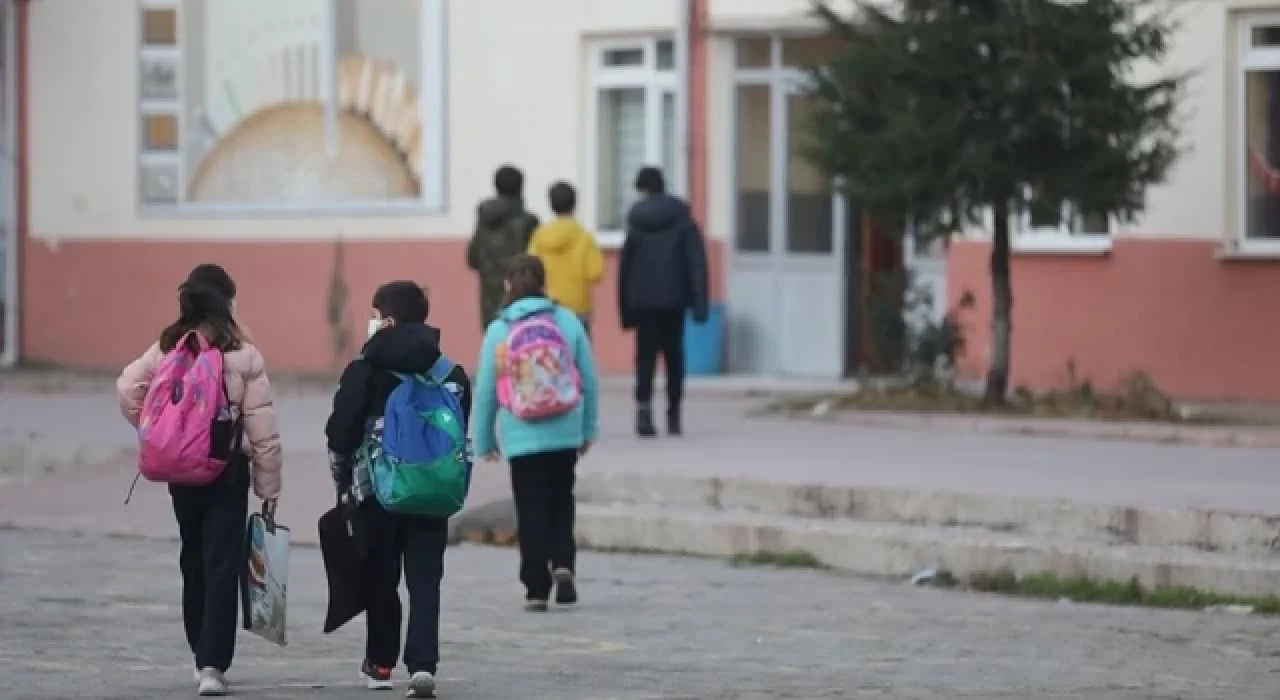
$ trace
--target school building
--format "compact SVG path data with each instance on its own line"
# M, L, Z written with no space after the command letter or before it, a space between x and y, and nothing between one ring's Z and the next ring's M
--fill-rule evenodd
M708 238L713 297L727 308L727 371L742 374L835 378L856 371L865 358L868 280L879 270L904 264L953 301L971 289L979 305L965 317L970 340L964 371L980 375L989 353L988 242L978 233L921 250L886 243L799 153L805 111L803 62L832 48L798 0L1 0L0 10L0 227L3 231L4 361L114 370L140 352L175 312L175 287L196 262L220 261L240 284L240 310L276 371L325 373L345 362L360 344L372 290L383 280L408 277L427 285L446 351L470 366L479 344L477 284L463 257L477 202L490 193L493 170L509 162L526 171L528 206L545 219L547 186L564 178L580 187L582 216L607 250L617 250L637 168L655 163L691 202ZM1280 282L1280 0L1190 0L1176 5L1184 22L1168 70L1197 69L1187 107L1186 154L1167 184L1151 192L1149 212L1133 227L1095 221L1049 231L1016 221L1014 383L1045 388L1059 381L1069 362L1103 386L1129 370L1144 369L1175 396L1280 400L1271 350L1280 346L1280 324L1270 323L1269 300ZM597 296L597 342L604 371L629 372L632 350L616 319L614 254Z

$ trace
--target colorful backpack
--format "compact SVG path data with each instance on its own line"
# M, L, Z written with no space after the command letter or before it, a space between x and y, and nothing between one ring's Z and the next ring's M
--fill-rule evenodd
M581 400L581 378L575 363L573 353L555 321L554 312L532 314L510 324L506 341L499 354L499 370L498 391L500 404L519 419L529 421L560 416L573 410Z
M240 425L233 417L223 378L224 362L223 354L196 331L189 331L163 359L151 382L139 416L139 473L149 481L180 485L206 485L216 480L225 469L234 450L238 448ZM188 345L193 334L198 344L198 352L193 352Z
M388 397L383 418L366 440L364 448L375 497L385 509L393 513L446 518L462 510L469 488L471 469L466 433L466 419L459 401L444 385L455 365L442 355L425 376L396 374L402 381Z

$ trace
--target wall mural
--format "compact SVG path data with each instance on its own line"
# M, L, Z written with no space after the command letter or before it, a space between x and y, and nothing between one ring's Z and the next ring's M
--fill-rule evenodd
M203 204L276 204L411 201L423 198L423 141L429 125L424 124L420 97L424 73L424 4L434 0L172 0L167 5L150 0L141 6L143 42L140 59L142 141L139 194L144 205Z

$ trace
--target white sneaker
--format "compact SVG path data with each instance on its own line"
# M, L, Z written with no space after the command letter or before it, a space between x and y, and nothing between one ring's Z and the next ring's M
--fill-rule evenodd
M198 695L204 697L219 697L228 695L228 687L223 673L215 668L207 668L199 671Z
M407 698L435 698L435 692L436 683L433 674L423 671L415 672L411 677L406 694Z

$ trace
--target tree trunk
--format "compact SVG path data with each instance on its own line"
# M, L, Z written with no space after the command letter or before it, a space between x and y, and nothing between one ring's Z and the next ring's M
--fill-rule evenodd
M1007 399L1011 359L1012 307L1013 302L1012 295L1010 267L1010 245L1009 214L1007 202L1002 199L993 205L994 235L990 260L993 299L990 361L983 400L989 405L1002 406Z

